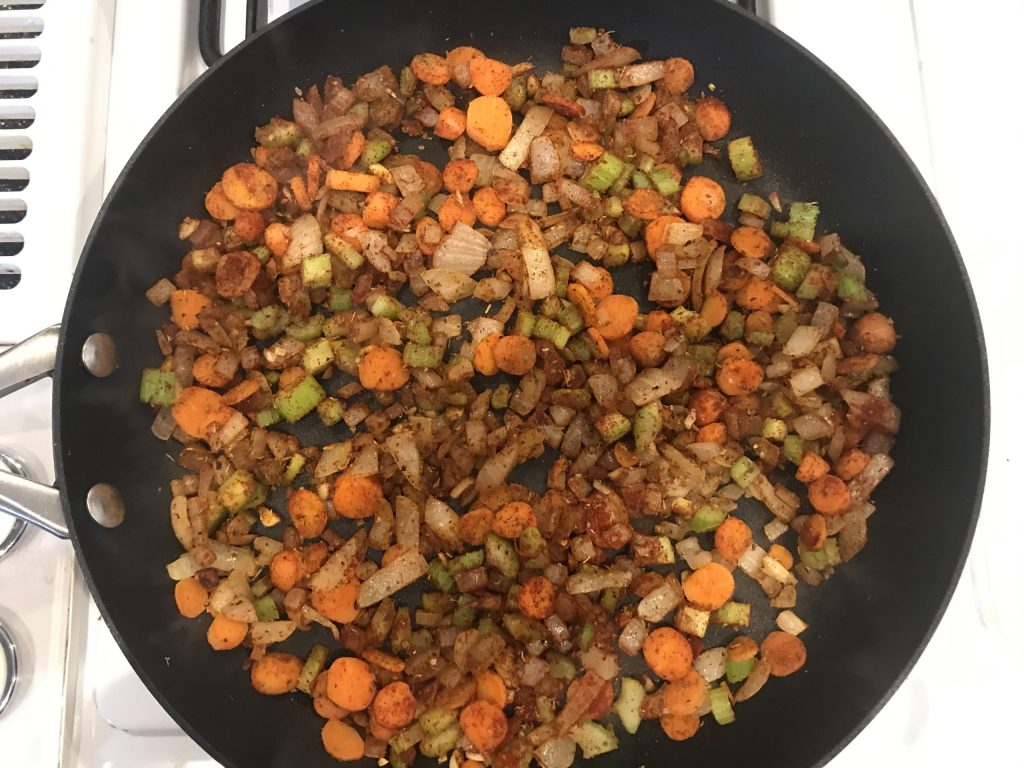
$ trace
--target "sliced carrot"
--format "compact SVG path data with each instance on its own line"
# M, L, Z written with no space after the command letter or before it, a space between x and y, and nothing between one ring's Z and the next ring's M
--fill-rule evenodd
M537 526L537 517L531 505L522 501L511 501L500 508L496 514L492 528L493 532L500 536L510 539L517 539L527 528Z
M639 314L639 308L636 300L630 296L619 294L613 294L600 300L596 308L596 320L595 329L605 340L615 340L625 337L633 328Z
M714 540L716 549L723 558L732 563L736 563L745 552L750 548L752 541L752 532L748 525L738 518L729 516L715 530Z
M858 319L853 328L850 337L853 342L868 353L885 354L892 351L897 341L895 329L891 319L877 312L873 312L865 315Z
M652 92L645 99L640 102L626 120L636 120L648 116L653 110L656 100L656 93Z
M375 515L384 497L380 484L376 479L368 475L350 474L341 475L336 479L332 499L336 511L343 517L354 519L362 519Z
M680 209L685 217L691 222L700 223L709 218L718 219L725 211L725 196L724 191L720 185L712 179L702 176L693 176L687 182L680 194Z
M366 145L366 138L362 131L357 130L352 136L341 155L340 164L343 169L348 170L358 161Z
M741 307L751 311L755 310L772 309L777 305L777 295L773 289L774 284L752 275L735 293L736 303Z
M291 231L289 226L279 222L274 222L267 226L264 232L264 241L268 249L277 257L282 257L286 252L290 243L291 237Z
M250 677L253 688L263 695L283 695L295 690L303 667L303 660L292 654L272 652L266 654L254 662L250 670Z
M218 294L225 298L237 298L243 296L253 285L260 273L261 265L258 259L250 251L239 250L226 253L219 260L216 267L215 283Z
M194 379L200 384L206 387L218 388L226 385L231 381L230 377L219 373L215 370L218 358L213 353L207 353L202 355L194 361L192 368L192 374Z
M785 677L794 673L803 667L806 661L806 648L803 642L797 637L781 631L773 631L766 636L761 645L761 650L763 657L768 662L772 676Z
M210 646L217 651L231 650L239 646L243 641L248 631L248 626L245 622L237 621L218 615L213 620L207 632L207 639Z
M840 478L834 475L826 474L813 482L808 489L808 500L815 509L825 515L836 515L841 514L849 508L851 499L849 490L845 482Z
M728 432L725 424L721 422L715 422L701 427L698 431L695 438L695 442L704 442L725 445L728 441Z
M356 603L360 586L358 579L339 585L329 592L313 591L311 595L311 600L314 608L328 618L340 624L349 624L357 618L359 611Z
M482 224L491 227L497 226L506 218L506 204L492 187L483 187L474 194L472 200L473 208Z
M499 96L478 96L470 102L467 109L467 123L466 132L468 137L485 149L493 151L504 148L510 140L512 129L512 117L511 110L507 102Z
M685 715L694 714L705 701L707 694L707 685L705 680L695 669L690 668L682 678L667 683L661 693L664 709L668 714L679 715Z
M380 180L376 175L333 169L328 169L326 176L326 184L329 189L341 191L351 191L365 193L376 191L380 185Z
M305 181L302 177L295 175L289 181L289 188L296 203L302 211L309 211L312 206L312 199L308 192L308 189Z
M731 115L725 104L715 97L707 96L697 101L694 119L699 132L705 141L716 141L725 137L729 132L731 125Z
M476 57L469 61L470 74L473 87L482 95L499 96L507 90L512 80L511 68L503 62L484 57Z
M372 713L376 721L389 728L400 729L411 723L415 715L417 704L415 696L407 683L396 680L380 689L374 699L372 707Z
M175 583L174 596L179 613L187 618L195 618L204 612L208 598L208 592L194 576Z
M303 381L307 375L304 369L300 366L292 366L281 372L279 383L280 390L285 390L289 389Z
M700 312L701 318L712 328L717 327L723 323L728 313L728 301L724 295L717 291L713 291L704 297L704 301L701 307Z
M363 711L371 705L376 692L376 683L374 675L368 664L361 659L353 657L342 657L335 660L328 669L327 692L329 698L336 705L351 712Z
M495 345L494 354L496 364L500 370L512 375L521 376L533 369L537 359L536 348L532 340L522 336L511 335L501 337Z
M669 93L677 95L685 92L694 84L695 74L692 63L684 58L669 58L664 61L664 73L660 82Z
M222 400L225 405L232 406L238 404L257 393L260 389L259 382L255 379L246 379L233 387L224 394Z
M691 668L693 660L693 652L690 645L680 632L671 627L659 627L651 632L643 642L643 652L644 658L651 670L662 679L669 681L684 679Z
M457 139L465 133L467 120L465 111L451 105L442 109L438 117L434 127L434 133L437 137L453 141Z
M262 214L256 211L243 211L236 216L233 225L235 233L245 241L249 243L257 241L263 234L267 225Z
M576 306L580 313L586 326L593 326L596 322L596 304L594 299L589 290L582 283L572 282L567 288L566 294L568 299Z
M311 199L315 198L319 190L322 167L325 165L319 155L312 154L307 158L306 171L307 196Z
M816 513L807 516L802 525L800 531L800 541L807 548L814 551L820 551L825 544L827 539L827 522L824 516Z
M410 66L413 72L419 80L432 85L440 86L444 85L450 80L451 76L446 60L440 56L432 53L420 53L413 57Z
M223 401L220 395L208 389L200 387L189 387L182 390L172 408L172 414L179 427L192 437L201 439L206 437L208 427L217 417L224 408Z
M669 226L673 224L686 224L685 220L678 216L672 215L661 215L648 223L645 229L645 240L648 256L653 259L655 254L663 246L667 231Z
M413 164L424 185L423 194L431 196L440 192L443 187L443 175L440 169L433 164L419 158L415 158Z
M777 560L788 570L792 568L794 563L792 553L784 547L778 544L772 544L769 549L767 554Z
M766 257L773 247L771 239L762 229L746 226L740 226L733 230L730 239L730 243L735 250L745 257L762 260Z
M642 331L631 337L629 341L629 347L630 353L639 365L646 367L657 367L666 359L664 349L666 340L663 334L653 331Z
M751 356L748 348L742 342L737 341L721 346L716 354L716 358L720 363L731 359L750 359Z
M508 702L508 693L506 685L500 676L494 670L487 669L476 676L476 695L478 699L489 702L500 709L504 708Z
M719 421L727 406L727 400L721 393L713 389L705 389L695 392L690 398L690 408L694 410L696 426L702 426Z
M473 358L473 364L475 369L484 376L491 376L497 374L499 370L495 356L495 350L498 343L503 336L498 333L493 333L481 340L474 351Z
M363 758L365 749L364 741L357 731L349 725L337 719L328 719L322 728L321 735L323 745L326 752L334 758L340 761L355 761Z
M508 727L508 721L502 710L489 701L478 699L469 704L461 711L459 719L463 731L472 744L480 751L486 753L496 748L506 738Z
M489 507L481 506L468 511L459 518L457 525L457 529L460 539L466 543L476 547L484 544L487 534L491 532L494 520L494 513Z
M732 358L725 361L719 369L716 376L716 381L721 391L728 396L732 396L754 392L764 380L764 369L752 360Z
M221 177L221 186L224 194L233 205L242 210L260 210L270 207L275 201L278 191L278 182L269 172L251 163L238 163L228 168Z
M271 560L269 568L271 583L283 592L287 592L294 588L304 574L304 566L300 556L294 549L285 549L275 554Z
M478 168L475 162L469 159L457 159L449 162L445 168L442 175L445 189L452 192L468 193L473 187L478 175Z
M459 221L471 227L476 223L476 214L468 196L460 193L456 193L448 196L438 212L438 221L445 232L450 232Z
M325 502L315 493L307 489L301 488L294 491L288 499L288 511L292 524L303 538L308 539L318 538L324 531L327 523L327 510Z
M716 610L726 603L733 595L735 585L732 573L725 567L715 562L711 562L704 565L689 574L685 579L683 585L686 600L695 606L704 610Z
M695 735L700 725L700 718L694 714L679 715L675 714L662 714L659 718L659 722L665 734L674 741L681 741L686 740Z
M570 151L574 158L583 161L594 161L600 158L604 154L604 149L601 144L593 141L573 141L570 147Z
M623 202L623 209L631 215L639 219L650 221L656 220L665 208L665 200L653 189L641 188L633 191Z
M418 247L425 255L432 256L439 246L444 237L444 231L436 220L427 216L423 216L417 222L415 230L415 235Z
M230 201L225 194L221 182L218 182L209 190L205 197L205 208L212 218L222 221L229 221L235 219L242 211Z
M819 455L808 450L803 456L795 475L796 479L802 483L809 484L813 482L829 472L829 464Z
M380 391L392 391L402 388L409 380L409 372L402 359L401 355L396 349L389 347L369 347L364 352L359 361L359 376L360 382L365 388Z
M530 579L522 586L518 595L518 604L521 612L529 617L540 620L545 619L553 613L557 596L557 591L555 586L550 580L543 576L537 576Z
M646 316L644 324L644 330L651 331L656 331L661 333L677 327L677 324L668 313L662 310L654 310Z
M362 654L363 659L372 665L379 667L395 674L400 674L405 669L405 662L398 657L377 648L365 648Z
M485 54L476 48L469 46L458 46L446 55L446 61L452 79L462 88L469 88L472 84L472 79L469 68L471 61L478 58L484 58Z
M391 214L400 202L397 196L377 190L367 196L362 214L362 218L367 227L378 229L386 229L389 225Z
M843 453L836 463L835 468L836 474L845 481L847 481L858 475L866 466L870 460L870 456L862 450L855 448Z
M607 359L611 353L605 338L597 329L592 327L587 330L587 334L593 343L596 356L602 359Z
M180 329L189 330L197 328L199 324L199 314L205 309L212 306L213 300L193 289L182 289L173 292L170 299L170 308L172 320Z
M320 569L329 554L329 551L325 542L321 541L315 541L303 545L299 551L305 573L310 574L314 573Z

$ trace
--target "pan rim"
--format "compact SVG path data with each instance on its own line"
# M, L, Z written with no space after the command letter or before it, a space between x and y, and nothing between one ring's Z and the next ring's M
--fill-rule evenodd
M902 145L876 113L850 85L804 46L773 25L725 0L704 0L743 17L742 23L753 23L814 66L861 110L888 141L922 193L950 247L956 269L967 292L969 312L978 349L979 374L982 391L978 479L961 548L933 618L906 662L872 707L837 741L814 762L812 768L822 768L848 746L880 712L907 678L931 640L948 607L963 572L975 534L983 499L988 466L991 417L989 366L983 328L975 294L958 246L934 194ZM235 47L193 81L159 117L127 161L101 205L85 242L71 282L63 315L54 374L53 416L55 484L61 491L61 501L78 561L90 592L107 626L133 669L153 696L190 738L218 762L231 766L225 755L173 707L146 671L134 650L125 643L95 585L79 541L76 518L65 490L65 465L61 444L61 385L64 365L75 365L79 358L68 346L68 328L86 262L107 212L138 159L177 108L230 61L295 16L318 7L329 0L313 0L286 13Z

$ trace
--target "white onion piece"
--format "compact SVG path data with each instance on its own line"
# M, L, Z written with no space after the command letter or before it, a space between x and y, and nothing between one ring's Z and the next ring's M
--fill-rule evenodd
M809 326L799 326L795 329L783 348L784 354L794 357L802 357L810 354L820 340L825 329L811 325Z
M683 385L683 380L662 369L648 368L640 372L625 387L626 394L635 405L642 406L655 401L674 391Z
M560 177L563 171L561 159L552 139L548 136L543 135L535 138L531 143L529 152L530 162L530 179L532 184L540 184L555 180ZM546 204L538 200L540 204L546 213Z
M396 528L396 545L403 549L416 550L419 546L420 515L418 505L406 496L397 496L395 504Z
M403 429L395 429L392 433L384 442L384 448L394 459L399 469L411 485L417 489L421 487L422 464L420 453L412 433L407 427Z
M750 673L736 694L735 699L736 702L743 702L754 696L766 683L770 675L770 667L767 661L763 659L758 659Z
M324 250L320 225L314 215L306 214L299 217L292 223L289 244L281 264L282 272L288 272L299 268L303 259L309 256L320 255Z
M668 579L665 584L653 590L641 600L637 607L637 616L641 619L653 622L660 622L682 602L683 596L679 585L672 579Z
M618 645L623 652L630 656L635 656L639 654L642 649L642 645L648 634L646 624L642 619L633 617L625 626L619 636Z
M765 550L756 544L751 544L750 548L739 558L737 565L745 574L752 577L760 572L763 559L766 554Z
M429 497L426 502L424 510L424 521L433 533L447 543L454 546L458 545L459 541L457 530L458 516L450 506L434 497Z
M824 302L819 302L813 315L811 321L811 326L821 329L823 333L828 331L839 316L839 309L834 305Z
M387 565L382 567L361 584L357 601L358 607L365 607L376 604L385 598L416 581L427 573L428 569L426 561L418 551L405 551Z
M376 475L379 470L379 458L376 445L370 444L359 452L348 469L347 474L370 475Z
M742 257L736 260L736 266L759 278L763 279L767 278L771 270L770 266L765 262L758 259L754 259L747 257Z
M490 244L486 237L461 221L458 221L447 238L443 241L434 254L432 263L434 268L460 272L468 276L473 274L485 265Z
M192 557L190 553L185 552L174 561L166 566L166 570L170 578L175 581L180 581L191 577L201 569Z
M797 636L807 629L808 625L796 614L791 610L783 610L777 617L776 622L777 626L783 631L792 635Z
M411 163L406 165L396 166L390 169L393 180L403 198L422 193L425 187L424 181L416 169L416 165Z
M612 680L618 675L619 669L618 657L615 653L602 650L595 645L591 645L587 650L581 653L580 658L583 667L592 671L604 680Z
M703 236L703 226L699 224L687 222L677 222L669 224L666 228L664 240L664 245L683 246L688 245Z
M488 459L478 472L475 485L478 492L489 490L503 483L517 463L519 458L519 449L513 440L494 456Z
M311 578L309 582L310 588L315 591L327 592L331 591L341 584L350 580L356 568L363 559L366 549L366 530L361 528L347 541L330 555L321 567Z
M351 457L352 451L351 441L342 442L325 446L314 471L314 479L323 480L331 475L344 469Z
M517 171L526 159L530 146L534 139L542 134L553 113L553 108L541 106L534 106L527 112L512 138L499 155L498 160L502 165L512 171Z
M576 742L567 737L548 739L536 749L534 754L541 768L571 768L575 761L577 747Z
M633 64L625 67L618 73L617 83L620 88L630 88L648 84L660 79L665 75L665 61L648 61L637 64Z
M532 657L526 661L520 674L520 683L525 686L531 687L535 686L542 681L547 674L550 666L547 662L540 658Z
M576 573L567 578L566 587L568 594L579 594L593 592L608 588L624 588L629 586L633 577L630 572L615 570L584 573Z
M477 284L474 280L463 272L450 269L430 269L422 272L421 276L429 288L447 302L453 303L473 295Z
M708 682L714 682L725 675L726 648L719 647L706 650L697 657L694 662L694 666L698 673Z
M556 289L556 279L544 236L535 220L522 215L514 216L513 224L519 237L519 247L521 251L529 298L533 300L543 299L554 294Z
M258 621L252 624L251 630L251 639L255 645L268 645L272 643L282 642L292 635L298 626L294 621L286 620L262 622Z
M791 388L797 397L810 393L825 383L818 368L812 365L799 369L792 373L789 379Z
M793 419L791 426L803 440L817 440L830 435L832 431L831 425L826 421L820 417L814 414L803 414Z
M788 527L785 523L778 519L773 519L764 525L764 533L769 542L773 543L785 533Z

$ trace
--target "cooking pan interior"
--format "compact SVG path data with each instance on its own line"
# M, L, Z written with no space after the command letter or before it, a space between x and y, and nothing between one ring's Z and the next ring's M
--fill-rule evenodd
M897 470L879 489L868 548L822 588L802 591L797 611L809 622L807 667L790 678L773 680L755 699L738 708L738 722L725 728L707 723L690 743L667 742L653 722L623 749L594 761L595 766L660 765L694 755L711 756L719 765L739 765L754 756L764 765L818 766L851 738L904 676L947 601L973 531L986 453L987 399L983 350L973 301L954 245L938 210L903 153L849 90L787 39L737 10L715 2L678 3L656 0L639 10L626 2L555 3L524 0L511 6L450 0L441 7L401 0L386 5L324 2L296 13L237 50L197 83L162 119L124 171L95 225L78 269L65 318L55 411L57 472L83 567L101 609L133 665L169 712L216 758L227 765L331 765L319 742L319 721L303 693L276 699L255 695L241 666L245 651L214 654L205 643L205 622L178 617L164 566L181 553L168 523L169 481L179 474L175 447L150 436L151 411L137 403L140 368L160 362L152 331L167 318L142 295L159 277L174 273L186 249L176 236L177 223L184 215L203 215L202 197L227 165L247 158L254 126L277 114L290 115L292 92L335 72L349 81L384 62L398 68L415 53L472 44L499 58L554 67L570 25L601 25L652 58L684 54L696 64L697 87L720 95L734 111L733 135L753 134L767 166L767 176L749 186L761 195L776 189L783 201L816 200L822 205L822 231L837 231L868 266L870 283L901 334L894 390L905 420L894 454ZM96 482L114 483L126 498L127 518L117 530L102 529L87 516L83 499ZM79 363L82 340L96 331L112 334L121 364L109 379L93 379ZM730 177L725 161L708 160L716 177ZM325 638L312 631L296 647Z

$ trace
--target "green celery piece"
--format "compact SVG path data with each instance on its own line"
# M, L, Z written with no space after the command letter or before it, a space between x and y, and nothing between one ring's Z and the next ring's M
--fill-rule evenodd
M730 475L733 480L743 488L747 488L760 473L759 467L751 460L747 456L742 456L734 462L730 469Z
M623 213L622 200L618 196L610 195L604 199L604 204L603 204L605 215L615 219Z
M595 632L595 628L593 624L588 621L583 627L580 633L578 643L580 650L586 650L590 645L594 638Z
M629 261L630 255L630 249L628 244L609 244L602 259L605 266L610 268L624 265Z
M747 343L753 346L766 347L770 346L774 340L774 333L771 331L761 331L751 331L746 334L746 339Z
M485 559L488 566L496 569L508 578L513 579L517 576L520 565L519 557L512 543L506 539L493 534L488 534L485 540Z
M711 618L713 622L724 625L744 627L749 625L751 604L729 601L718 609L712 612Z
M310 694L316 678L324 668L328 654L328 649L324 646L316 643L310 650L299 676L296 688L305 693Z
M323 315L315 314L305 320L295 322L288 326L285 330L288 336L297 340L305 342L310 342L319 337L322 333L324 319Z
M750 136L745 136L733 140L727 143L727 152L730 164L737 179L741 181L748 181L760 178L763 174L763 167L759 155Z
M282 324L287 318L287 314L283 307L279 305L269 305L254 311L249 317L248 324L254 331L262 333L269 333L273 331L279 332Z
M569 330L556 322L546 317L537 315L533 331L534 337L546 339L554 343L556 347L560 349L564 348L572 334Z
M330 343L327 339L321 338L306 348L303 353L302 365L304 370L310 375L315 375L323 371L334 362L334 356Z
M272 596L266 595L254 601L254 606L258 620L262 622L277 621L281 617Z
M140 400L145 403L160 406L171 406L176 398L178 389L176 375L171 371L163 371L152 368L145 368L143 372L140 384Z
M651 189L653 186L648 176L640 170L638 170L633 172L631 179L631 183L634 189Z
M837 288L837 293L840 299L844 301L864 302L869 300L870 297L863 283L847 275L840 275L838 279Z
M745 321L743 314L737 311L729 311L725 319L720 327L719 333L726 341L735 341L743 337Z
M785 422L780 419L770 417L766 417L763 423L761 432L761 436L774 442L780 442L784 441L787 435L787 426Z
M599 603L604 610L609 613L614 613L623 592L622 588L614 588L610 587L603 590L599 599Z
M392 145L387 139L375 139L367 141L361 156L361 161L368 167L372 165L380 163L392 150Z
M418 84L418 79L412 71L410 67L404 67L400 70L399 81L399 93L403 96L407 98L413 94Z
M255 419L258 426L264 428L271 426L281 420L281 415L276 411L278 410L271 408L256 412Z
M370 308L371 315L378 317L385 317L392 320L399 319L405 310L405 306L397 299L384 293L375 297Z
M784 344L789 340L799 323L797 316L792 310L788 310L783 313L774 321L773 328L776 339L781 343Z
M344 415L344 407L338 399L331 397L327 397L317 405L316 409L319 416L324 425L329 427L334 425L341 421Z
M265 246L259 245L252 248L251 252L261 264L265 264L270 256L270 250Z
M685 336L689 342L694 343L705 337L710 332L711 328L701 315L684 307L680 306L672 311L670 315L682 328Z
M261 146L273 148L291 147L298 143L302 137L301 129L296 123L278 118L272 118L270 124L255 128L255 138Z
M327 253L304 258L301 264L301 275L304 287L310 289L325 288L331 285L332 277L331 255Z
M797 298L808 300L817 299L828 283L830 269L823 265L813 265L808 271L806 275L796 291Z
M602 193L608 190L624 170L625 166L622 160L606 151L602 156L589 167L580 178L580 183L591 190Z
M783 440L782 451L783 455L791 462L796 465L799 465L805 452L803 441L799 435L795 434L787 434Z
M697 363L699 373L703 376L712 376L714 372L717 356L717 348L709 344L695 344L690 347L689 352L690 357Z
M502 624L513 638L527 644L542 639L546 634L543 626L539 622L520 613L505 613L502 618Z
M471 605L461 605L455 609L452 615L452 621L453 625L462 629L471 628L476 620L477 610Z
M295 149L296 155L304 159L308 158L312 151L313 146L311 141L309 138L303 137L299 142Z
M589 87L593 90L616 88L616 80L614 70L610 69L593 69L588 72L588 81Z
M332 232L328 232L324 237L324 245L328 252L341 260L349 269L356 270L360 268L365 261L365 257L344 239L340 236Z
M759 196L748 193L743 193L738 203L738 210L742 212L749 213L762 219L767 219L771 212L771 208L769 203Z
M335 363L340 370L353 375L357 374L360 349L356 344L347 340L340 339L331 341L331 347L334 355Z
M571 334L575 334L584 327L584 321L582 316L576 306L570 303L566 303L558 314L557 317L558 322L569 330Z
M289 484L294 481L306 463L306 459L303 455L296 453L290 457L285 470L285 481Z
M407 343L403 350L403 362L410 367L415 368L436 368L442 363L443 351L441 348L430 345Z
M590 346L592 339L588 336L582 336L578 335L571 338L567 343L562 355L569 359L580 362L587 362L593 357Z
M274 403L275 408L286 421L293 423L301 419L316 407L326 396L322 387L313 376L307 376L290 389L279 392L275 398Z
M575 676L576 672L576 668L572 660L563 654L552 651L545 656L550 665L549 670L549 674L553 679L568 680L572 680Z
M515 335L523 336L528 338L533 334L536 318L530 311L520 309L517 314L512 333Z
M680 190L680 181L670 169L665 167L660 167L654 169L649 175L649 180L658 193L664 196L669 196L677 194Z
M775 283L785 290L792 291L798 289L811 268L811 259L809 255L794 245L784 244L780 249L772 267L771 277Z
M637 105L629 98L624 98L620 105L619 117L625 117L632 113Z
M726 680L730 683L737 683L746 679L752 670L756 662L756 658L753 657L742 661L732 661L727 659L725 664Z
M408 341L418 344L427 345L431 343L432 339L429 326L429 318L415 313L412 317L407 319L406 328L406 337Z
M702 533L714 530L723 522L726 516L723 511L711 505L701 505L690 520L690 526L691 530L697 533Z
M510 387L506 384L501 384L491 393L491 407L497 410L503 410L507 408L510 400Z
M217 502L225 508L228 512L235 513L253 504L253 501L257 499L260 486L250 472L243 470L236 470L222 483L217 492Z
M508 103L512 111L517 111L521 110L525 103L528 95L525 78L519 77L513 79L509 86L502 95L503 99Z
M641 230L644 225L644 222L628 213L624 212L617 220L618 226L628 238L634 239L639 235Z
M328 305L328 309L333 312L338 312L351 309L352 305L352 291L349 289L344 289L337 286L331 286L329 292Z
M721 686L709 690L709 701L712 713L716 721L720 725L725 725L730 724L736 720L735 716L731 703L729 691L727 687Z
M546 541L540 531L536 526L531 526L526 528L518 538L518 549L521 556L529 559L538 556L547 549Z
M612 443L624 437L631 430L632 425L629 419L621 413L615 412L611 412L603 415L597 419L594 425L599 434L606 443Z
M648 452L654 448L656 439L662 428L663 421L660 402L651 402L638 409L634 418L633 430L635 445L637 452Z
M461 572L482 566L484 563L484 550L480 549L467 552L451 560L448 565L448 573L453 576Z
M454 585L454 581L446 568L439 560L435 558L428 565L428 577L438 589L445 593L450 592Z

